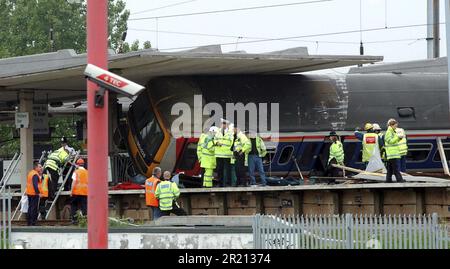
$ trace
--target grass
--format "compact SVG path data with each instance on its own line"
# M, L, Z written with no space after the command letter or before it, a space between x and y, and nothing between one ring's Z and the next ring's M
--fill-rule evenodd
M135 220L133 219L121 219L109 218L109 219L108 223L109 227L123 227L138 226L144 224L144 222L142 221L135 222ZM78 223L78 227L83 228L87 228L87 216L83 216L79 211L76 216Z
M0 232L0 249L9 249L9 245L7 241L4 241L4 236L3 232ZM8 234L7 237L8 239Z

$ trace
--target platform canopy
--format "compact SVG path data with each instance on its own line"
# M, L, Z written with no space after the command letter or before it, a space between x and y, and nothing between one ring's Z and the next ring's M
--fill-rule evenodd
M111 50L109 57L109 67L111 71L138 83L145 85L152 77L174 75L219 75L242 74L288 74L371 63L382 61L383 57L379 56L316 55L309 55L306 47L302 47L260 54L250 54L240 51L228 53L222 53L220 46L206 46L186 51L174 52L162 52L152 49L144 50L122 54L115 54ZM17 103L17 92L21 89L34 89L34 102L49 102L80 100L85 98L86 84L83 74L87 59L85 54L77 54L72 50L61 50L57 52L10 58L0 59L0 107Z

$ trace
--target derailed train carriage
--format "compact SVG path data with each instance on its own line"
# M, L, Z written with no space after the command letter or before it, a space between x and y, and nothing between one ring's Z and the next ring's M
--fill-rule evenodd
M161 77L150 80L145 91L132 103L127 116L126 141L135 169L140 173L150 177L153 167L158 166L174 172L183 172L188 175L198 175L200 170L196 155L197 134L192 133L192 137L175 138L171 131L171 125L179 115L172 115L171 110L176 103L187 103L194 110L194 95L201 95L203 105L209 103L219 103L224 109L227 103L279 103L279 137L276 142L267 140L269 152L264 160L265 169L273 175L284 176L296 167L291 157L299 160L300 169L306 174L323 168L326 161L327 135L330 130L337 131L344 145L346 166L361 168L361 144L354 136L355 127L360 126L367 122L376 122L384 127L388 118L397 118L401 126L407 131L409 151L407 158L407 171L442 171L442 165L436 142L436 137L444 137L443 143L446 154L450 156L450 127L448 101L447 74L405 74L383 73L379 74L316 75L249 75ZM270 119L270 108L266 118Z

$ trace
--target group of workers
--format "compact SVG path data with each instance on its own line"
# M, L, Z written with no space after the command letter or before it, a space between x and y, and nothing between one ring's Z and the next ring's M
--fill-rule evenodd
M197 156L202 170L201 177L202 175L203 186L208 188L213 187L214 170L216 170L219 182L221 187L232 186L256 186L255 170L257 170L261 180L260 186L266 186L266 179L262 159L267 153L266 147L261 137L255 132L250 131L247 135L227 120L221 119L221 128L214 126L210 127L208 131L202 134L199 139L197 146ZM245 175L246 169L249 172L250 182L247 181Z
M267 181L263 167L262 159L267 153L266 147L262 139L254 132L250 132L246 135L238 128L226 120L222 119L222 127L213 126L200 136L197 148L197 155L202 171L203 187L213 187L214 171L216 171L221 187L238 185L249 186L244 173L248 170L251 186L256 186L255 170L257 170L261 179L261 186L265 186ZM367 123L364 128L365 133L357 128L354 135L362 144L362 161L366 166L374 153L379 152L387 168L386 182L391 182L394 174L397 182L404 182L401 172L406 172L406 157L408 150L405 131L398 127L398 122L394 119L389 119L387 123L387 131L383 134L380 127L377 123ZM27 219L28 225L36 225L39 213L44 217L47 210L47 202L51 203L55 198L58 186L58 180L63 167L74 150L67 145L67 140L63 137L61 147L49 155L43 167L39 162L34 162L33 169L28 173L26 192L28 199L28 210ZM162 173L161 168L157 167L153 169L152 176L145 181L146 205L150 207L154 219L172 214L179 215L186 215L185 211L178 205L177 200L180 195L180 191L176 183L171 181L171 174L168 170ZM88 173L83 159L79 158L74 165L76 169L71 178L71 218L73 223L77 222L76 213L80 208L83 215L87 215ZM332 164L344 165L344 148L336 132L332 131L329 135L331 142L327 164L326 175L337 178L341 170Z
M172 213L176 215L187 215L185 211L180 207L177 201L180 195L180 191L176 183L171 181L171 172L166 170L163 174L160 167L155 167L152 172L152 176L145 181L145 191L146 205L151 208L152 219L155 220L162 216L168 216Z
M28 201L27 224L32 227L37 224L39 213L42 219L44 219L50 206L56 197L58 186L58 181L65 168L66 163L75 166L75 170L66 182L66 190L71 190L71 217L72 223L77 224L77 220L76 213L80 208L83 215L87 215L88 176L88 172L85 167L85 163L82 158L78 158L74 164L68 162L69 158L74 152L73 148L68 147L67 140L64 136L61 141L61 147L49 154L43 166L37 160L33 164L33 169L29 172L27 177L26 194Z
M401 172L406 172L406 157L408 150L406 135L404 129L398 127L398 122L394 119L389 119L387 123L387 130L384 135L380 127L377 123L365 123L365 133L361 132L358 127L355 131L355 137L362 142L362 162L367 166L373 154L379 153L387 168L386 178L386 182L391 183L392 181L392 176L395 175L397 182L404 182ZM337 177L340 169L331 165L333 164L344 165L344 149L336 132L332 131L329 136L331 141L326 175L333 177Z

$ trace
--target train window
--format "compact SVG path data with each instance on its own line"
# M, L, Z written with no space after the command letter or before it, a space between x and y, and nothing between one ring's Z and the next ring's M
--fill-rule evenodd
M158 122L148 98L147 94L143 93L137 99L132 105L131 109L130 127L133 133L139 140L135 142L145 151L143 157L147 163L151 163L164 138L163 132Z
M197 143L189 143L185 148L185 149L181 158L181 161L179 166L178 169L183 170L190 170L194 169L195 164L197 160Z
M433 145L429 143L418 144L414 143L416 144L408 144L407 162L423 162L427 160L431 152Z
M397 109L399 117L403 120L415 120L415 112L413 107L401 107L397 108Z
M306 143L305 149L303 151L301 156L300 157L300 161L299 165L301 166L301 169L308 167L309 167L316 150L319 143L315 142L309 142L311 143Z
M444 150L447 160L450 160L450 144L446 143L443 143L443 146ZM437 150L434 155L433 160L435 162L441 162L441 158L440 155L439 150Z
M294 147L292 146L285 146L282 151L278 160L278 164L280 165L284 165L288 163L291 159L294 149Z

